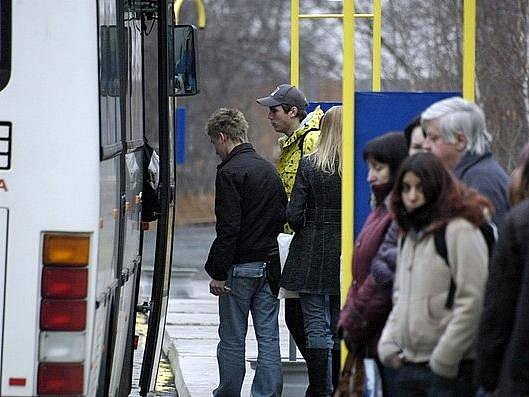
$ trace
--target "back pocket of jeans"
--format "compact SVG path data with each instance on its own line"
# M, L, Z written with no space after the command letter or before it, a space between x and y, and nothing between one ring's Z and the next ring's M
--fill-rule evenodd
M235 278L260 278L264 276L264 268L250 268L244 267L234 266L233 270L232 275Z

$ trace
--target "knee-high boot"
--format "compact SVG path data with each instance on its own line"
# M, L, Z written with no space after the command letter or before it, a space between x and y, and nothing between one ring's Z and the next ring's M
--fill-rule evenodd
M334 349L333 347L332 352L332 376L333 394L337 389L339 384L341 369L341 353L340 349Z
M307 365L309 381L309 387L307 390L306 397L329 397L328 384L328 373L329 353L329 349L306 349L306 357L305 357Z

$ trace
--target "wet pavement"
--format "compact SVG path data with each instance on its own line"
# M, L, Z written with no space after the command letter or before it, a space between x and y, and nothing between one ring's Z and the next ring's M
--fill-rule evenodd
M173 270L178 268L196 270L185 274L186 279L172 279L171 290L165 330L164 351L166 355L166 361L162 362L157 381L156 396L201 397L209 396L218 383L218 373L216 357L216 348L218 341L218 311L217 298L209 293L208 285L210 278L203 269L212 242L215 236L214 226L194 226L175 229L173 252ZM283 304L279 316L280 324L281 352L285 362L289 354L288 331L284 322ZM250 316L246 347L246 359L255 359L257 352L256 340ZM241 396L249 396L254 372L248 360ZM302 373L301 389L305 389L306 375ZM139 397L139 391L136 387L130 396ZM303 395L304 391L300 393L283 393L288 396ZM139 369L133 374L137 384L139 377ZM303 369L304 363L296 362L294 366ZM171 375L167 376L167 370L171 370ZM137 353L144 347L140 346ZM146 235L147 240L152 239Z
M176 385L180 397L197 397L210 396L218 383L218 373L216 355L216 349L218 341L218 326L219 322L217 298L209 293L208 280L202 275L191 281L193 288L193 296L189 298L170 299L166 330L170 337L171 347L178 363L173 369L177 366L180 373L177 377ZM241 396L249 396L254 373L249 360L257 358L257 346L251 316L246 341L246 356L247 360L246 371ZM288 357L288 331L284 322L283 306L282 304L279 316L280 324L280 341L282 357Z
M141 370L141 361L143 357L145 344L145 338L147 331L147 317L142 314L138 314L136 324L136 335L139 335L139 340L138 347L134 353L134 360L133 371L132 388L129 397L140 397L139 381ZM175 385L173 372L169 361L166 355L163 354L160 362L156 384L155 393L148 395L151 397L179 397Z

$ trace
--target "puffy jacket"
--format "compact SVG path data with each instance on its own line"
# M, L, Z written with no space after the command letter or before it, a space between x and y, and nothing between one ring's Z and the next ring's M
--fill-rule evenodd
M368 347L366 354L369 358L376 354L376 342L388 314L391 309L391 294L377 294L377 285L371 273L372 262L378 251L391 222L391 217L384 202L380 201L369 215L356 241L353 259L353 270L354 280L349 289L345 304L340 314L338 326L348 332L354 341Z
M384 328L378 347L379 357L387 366L392 355L402 353L407 361L418 363L428 363L433 372L443 377L452 378L457 376L460 362L464 359L472 359L475 355L473 349L483 302L484 292L488 274L488 249L481 232L466 220L461 218L455 218L448 223L446 231L447 250L450 266L436 253L433 230L417 235L410 231L403 243L398 259L393 298L393 308ZM451 276L455 280L456 288L454 305L450 310L445 307Z
M297 130L292 133L289 137L281 137L279 140L281 151L278 162L277 169L284 186L287 195L289 199L293 188L298 167L302 156L301 143L303 139L303 156L312 153L316 148L320 132L320 121L324 114L319 105L314 111L307 115Z

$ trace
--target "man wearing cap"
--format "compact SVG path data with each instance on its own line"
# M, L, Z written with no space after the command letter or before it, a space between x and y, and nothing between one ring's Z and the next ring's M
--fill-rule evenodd
M289 199L292 191L299 163L302 157L313 152L318 142L320 131L320 121L324 114L319 105L314 111L307 115L308 102L303 92L296 87L288 84L281 84L267 96L257 99L257 103L268 108L268 117L274 130L285 135L278 139L281 150L277 166L278 171ZM288 328L301 353L305 358L306 344L303 319L299 298L287 298L285 302L285 320ZM336 382L340 364L339 355L339 350L333 351L333 383ZM340 307L338 300L336 304L330 305L335 309L331 315L338 316ZM285 233L293 233L289 226L285 224Z
M281 153L278 160L277 168L284 185L287 196L290 198L299 162L303 156L312 153L316 147L319 136L319 125L324 113L319 106L312 112L307 115L308 102L303 92L296 87L288 84L280 84L269 96L257 99L257 103L269 108L268 117L274 130L285 135L279 138ZM286 225L286 233L293 233Z

